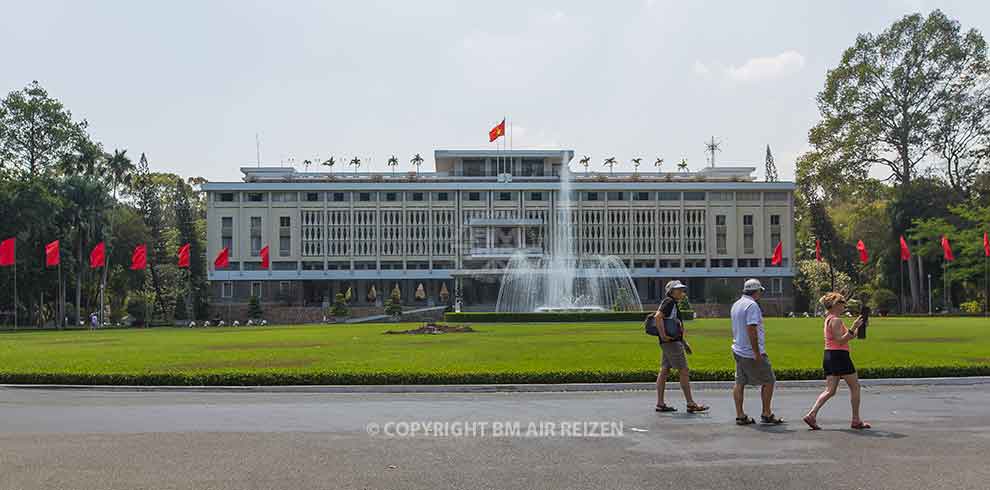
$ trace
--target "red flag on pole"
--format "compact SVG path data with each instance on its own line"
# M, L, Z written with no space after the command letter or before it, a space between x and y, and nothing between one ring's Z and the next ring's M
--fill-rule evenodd
M501 122L489 131L489 138L490 142L493 142L500 137L505 135L505 118Z
M146 269L147 263L147 250L145 244L138 244L132 253L132 262L130 268L132 270L142 270Z
M859 259L861 263L865 264L868 262L869 258L867 250L865 244L861 239L857 243L856 247L859 253Z
M906 261L910 259L911 255L910 250L903 235L899 238L900 246L900 258L902 261Z
M99 242L92 250L90 254L90 268L96 268L103 267L105 264L105 242Z
M218 254L215 259L214 264L216 269L223 269L229 267L229 249L225 247Z
M190 268L190 244L188 243L181 246L178 252L178 268Z
M9 266L14 265L15 259L15 238L9 238L0 242L0 266Z
M60 252L59 239L49 243L45 245L46 263L46 267L52 267L60 265Z
M944 234L941 239L941 246L943 250L943 256L946 261L954 261L954 257L949 241Z
M821 247L820 240L816 240L816 244L815 251L816 259L819 263L823 261L822 251Z
M267 245L260 249L261 265L261 269L268 269L270 264L269 246Z
M773 255L771 260L771 264L775 266L782 264L783 257L782 250L782 240L776 246L773 252Z
M984 234L983 241L984 251L985 253L985 257L990 257L990 237L986 231Z

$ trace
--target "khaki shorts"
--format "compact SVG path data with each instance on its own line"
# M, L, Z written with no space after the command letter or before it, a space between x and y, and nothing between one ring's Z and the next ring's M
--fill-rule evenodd
M756 386L772 384L776 381L774 373L769 359L767 355L763 354L763 362L758 364L754 359L743 357L733 353L736 368L735 375L735 381L737 385L743 385Z
M688 369L686 354L683 342L679 341L665 343L660 343L662 353L661 368L674 369Z

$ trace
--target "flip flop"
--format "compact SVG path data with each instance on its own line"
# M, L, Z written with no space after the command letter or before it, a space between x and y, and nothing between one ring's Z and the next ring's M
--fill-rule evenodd
M817 423L816 419L814 417L806 416L802 419L810 428L810 430L814 431L821 430L821 428Z
M659 406L659 405L655 407L655 411L658 412L676 412L677 410L676 408L669 406L665 405Z
M767 425L776 425L783 424L784 420L777 417L773 414L768 415L770 416L765 416L761 415L761 423Z
M867 423L863 422L859 422L857 423L851 423L850 427L853 429L859 430L870 429L871 425Z
M688 404L686 410L689 413L702 413L708 411L711 407L702 405L695 404Z
M755 424L755 420L752 418L748 416L745 415L741 417L737 417L735 420L736 425L743 426Z

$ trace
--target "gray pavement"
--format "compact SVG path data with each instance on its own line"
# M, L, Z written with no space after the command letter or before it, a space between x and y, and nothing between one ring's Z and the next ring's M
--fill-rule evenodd
M805 387L780 388L775 399L776 412L791 422L781 427L734 427L731 395L721 387L699 388L696 397L714 406L711 415L686 415L679 392L669 391L667 400L683 408L676 414L654 414L655 393L643 391L546 393L313 393L60 390L0 388L0 489L136 489L497 488L598 489L602 488L759 489L775 488L884 489L990 489L990 384L966 386L871 386L864 389L864 416L876 429L864 432L848 431L848 393L842 390L823 411L819 421L826 430L810 433L799 419L819 390ZM747 391L747 410L759 412L757 391Z

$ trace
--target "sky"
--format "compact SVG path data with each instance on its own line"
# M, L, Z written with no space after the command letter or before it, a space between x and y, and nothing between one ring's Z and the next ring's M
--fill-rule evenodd
M632 171L631 158L643 157L642 171L652 171L655 158L664 158L668 171L684 157L693 171L708 165L704 142L713 137L722 144L715 165L753 165L762 180L766 145L770 145L782 180L793 180L795 158L808 149L807 132L820 119L815 100L827 74L860 32L880 32L905 14L941 9L967 29L976 28L990 36L990 2L976 1L665 1L661 0L464 2L443 0L323 2L175 1L171 2L0 0L0 94L20 89L36 79L77 117L89 121L91 135L109 149L126 149L134 159L145 152L153 169L221 181L241 180L240 166L255 166L259 140L262 165L303 167L302 160L362 158L362 170L385 170L388 157L395 153L404 172L415 152L427 159L422 171L432 170L434 148L490 148L487 130L508 116L514 148L567 148L589 157L600 172L605 157L617 157L616 171Z

